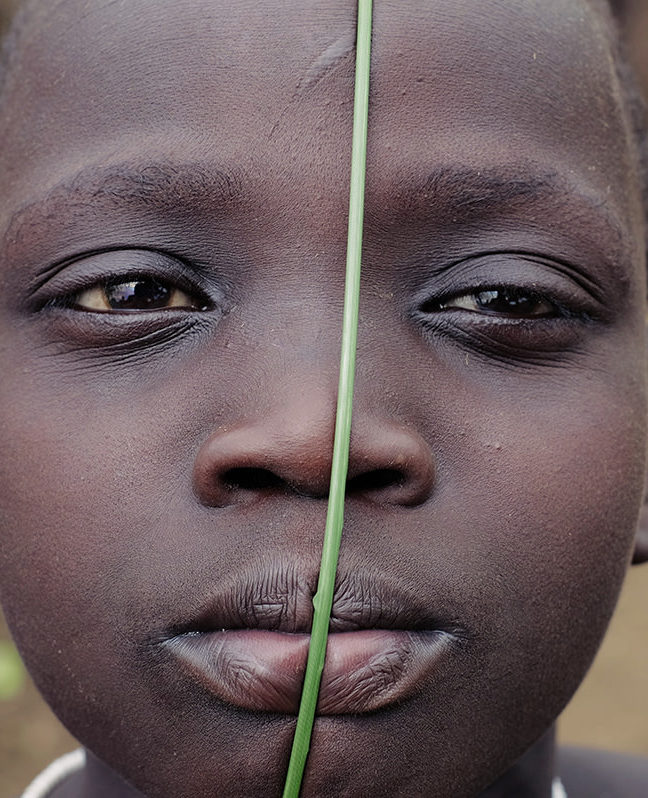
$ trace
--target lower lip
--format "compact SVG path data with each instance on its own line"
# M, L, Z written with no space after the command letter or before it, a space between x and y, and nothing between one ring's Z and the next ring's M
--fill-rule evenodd
M310 636L259 630L224 630L217 632L185 634L171 639L165 644L189 674L221 700L247 710L296 714L298 710ZM317 709L319 715L330 715L371 712L394 703L411 694L438 665L450 639L446 633L378 630L329 633L325 665L322 677Z

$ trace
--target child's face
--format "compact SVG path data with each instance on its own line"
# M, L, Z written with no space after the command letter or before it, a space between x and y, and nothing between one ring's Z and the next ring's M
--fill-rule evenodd
M64 0L37 12L23 34L2 109L0 346L2 594L9 621L38 685L71 730L103 760L151 796L237 795L279 793L293 731L304 636L264 633L307 631L323 532L335 406L344 269L353 86L354 3L348 2L88 2ZM333 628L383 630L335 636L306 782L305 795L412 795L473 796L521 754L556 717L587 669L611 613L629 556L643 485L646 428L645 293L640 200L604 26L585 1L504 2L380 0L375 9L364 263L350 482Z

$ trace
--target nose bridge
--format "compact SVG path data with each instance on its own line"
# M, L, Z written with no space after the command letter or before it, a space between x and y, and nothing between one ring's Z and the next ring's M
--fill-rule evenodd
M259 421L257 445L264 453L268 467L281 473L283 479L299 492L315 496L323 496L327 494L330 477L336 414L336 385L333 380L322 375L308 372L299 379L288 382L270 414Z
M304 440L315 437L332 442L335 422L337 395L336 374L317 370L313 368L286 379L281 392L276 398L273 409L264 422L278 434L287 439Z

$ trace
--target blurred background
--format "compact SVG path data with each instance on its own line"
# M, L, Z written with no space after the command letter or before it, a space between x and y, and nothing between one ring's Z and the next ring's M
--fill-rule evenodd
M561 719L558 732L563 742L648 755L648 565L631 569L614 619L605 642L590 673ZM76 747L74 739L65 731L40 698L24 669L10 639L4 620L0 615L0 798L15 798L32 778L55 757ZM628 38L633 59L648 98L648 0L616 0L619 6L623 5L628 19ZM18 0L0 0L0 33L3 29Z

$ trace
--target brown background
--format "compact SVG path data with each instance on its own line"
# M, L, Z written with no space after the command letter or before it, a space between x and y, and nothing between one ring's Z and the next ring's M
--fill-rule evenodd
M561 719L559 733L563 741L648 755L648 565L631 570L614 620L602 649L589 675ZM39 697L31 683L27 682L22 691L11 701L0 701L0 798L14 798L32 777L54 757L73 748L76 744L55 719ZM631 20L629 37L637 67L648 94L648 0L626 0ZM0 0L0 30L5 10L15 5L15 0ZM0 617L0 640L8 638L6 628Z

